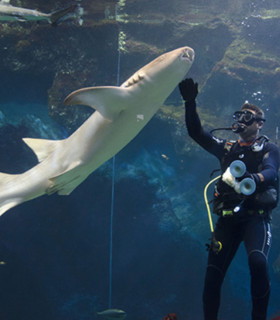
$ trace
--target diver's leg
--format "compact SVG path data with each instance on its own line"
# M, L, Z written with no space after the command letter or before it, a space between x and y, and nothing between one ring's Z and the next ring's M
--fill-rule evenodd
M233 217L227 217L223 218L221 217L218 221L215 229L215 233L216 239L222 243L222 247L221 251L217 254L210 250L208 257L208 264L205 278L203 296L203 302L204 320L217 320L218 312L220 304L220 297L221 289L225 274L238 248L241 241L241 237L235 232L234 228Z
M266 320L267 310L270 292L270 282L268 272L268 256L271 245L271 234L270 223L268 219L260 215L252 217L248 223L246 230L244 241L248 256L248 260L251 277L251 291L253 308L252 306L252 320Z

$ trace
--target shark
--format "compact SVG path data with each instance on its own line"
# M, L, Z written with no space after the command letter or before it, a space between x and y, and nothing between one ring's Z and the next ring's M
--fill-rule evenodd
M193 49L186 46L171 51L161 55L136 72L120 86L106 86L82 88L71 93L64 100L65 106L84 105L92 107L95 111L77 130L66 139L58 140L23 138L24 142L30 147L37 156L38 164L21 174L12 174L0 173L0 215L15 206L43 195L56 193L60 195L68 195L78 186L94 171L124 148L144 127L164 103L166 99L184 77L193 63L195 54Z
M97 312L97 315L104 318L104 319L113 320L123 320L125 319L127 315L125 311L118 309L108 309L101 312Z
M47 21L53 25L57 24L70 14L77 14L80 19L81 10L79 6L74 4L64 9L49 13L44 13L37 10L30 9L18 7L16 7L10 4L10 0L2 0L0 3L0 22L21 21Z

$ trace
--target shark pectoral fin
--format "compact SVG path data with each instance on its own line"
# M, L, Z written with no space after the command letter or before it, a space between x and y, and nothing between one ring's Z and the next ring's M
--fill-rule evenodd
M50 185L46 191L48 195L52 194L56 192L60 195L68 195L83 181L87 178L88 174L86 175L81 174L80 172L75 170L81 163L82 162L78 161L74 163L67 170L60 174L56 176L49 179L50 183Z
M114 119L123 109L126 103L121 102L125 99L129 97L129 89L125 88L110 86L105 87L95 87L83 88L73 92L65 98L64 103L66 105L73 105L77 104L90 106L102 114L103 117L110 120Z
M4 214L7 211L13 207L14 207L20 204L21 202L22 204L22 200L20 199L12 199L8 201L3 204L0 205L0 216Z
M51 182L51 186L45 191L48 195L52 194L56 192L60 195L68 195L83 181L88 177L86 176L76 175L72 175L70 178L67 172L56 177L49 179Z
M6 212L6 211L15 206L23 202L22 198L13 196L15 197L13 199L12 195L11 198L4 194L12 194L15 188L17 183L17 179L19 175L15 174L12 174L0 173L0 185L2 192L1 190L0 200L0 216Z
M36 155L37 157L39 162L43 161L44 160L48 157L50 153L52 153L60 142L61 141L53 140L38 139L28 138L23 138L23 140L33 151Z

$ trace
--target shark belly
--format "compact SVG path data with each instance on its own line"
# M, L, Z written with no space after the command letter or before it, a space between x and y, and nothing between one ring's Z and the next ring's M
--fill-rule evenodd
M138 113L134 111L129 113L121 113L113 122L103 119L103 123L99 123L97 130L92 130L93 127L96 127L97 118L101 118L99 114L92 115L88 122L83 127L79 132L73 134L66 143L64 150L69 150L68 155L73 153L72 161L75 156L75 162L79 164L72 169L69 169L72 162L60 169L63 173L51 179L54 182L52 186L48 187L46 192L49 193L57 192L61 195L68 195L83 181L94 171L125 147L130 141L136 137L153 115L136 114ZM72 147L76 145L76 149Z

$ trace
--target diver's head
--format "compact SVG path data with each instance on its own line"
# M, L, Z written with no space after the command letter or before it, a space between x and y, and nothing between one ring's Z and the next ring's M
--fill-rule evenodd
M246 103L241 106L241 110L237 111L233 114L233 118L235 122L232 126L232 132L239 133L241 138L246 141L255 138L261 129L264 123L265 119L264 113L262 109L255 105L246 102Z

